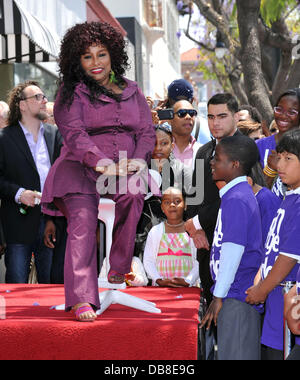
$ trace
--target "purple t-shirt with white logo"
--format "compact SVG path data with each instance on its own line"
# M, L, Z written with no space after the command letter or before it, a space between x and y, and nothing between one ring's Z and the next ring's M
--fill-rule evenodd
M276 144L275 135L271 135L271 136L256 140L256 143L259 151L260 157L260 163L263 169L265 167L267 163L267 159L269 155L270 155L272 150L276 150Z
M257 202L252 190L248 183L245 181L237 184L226 192L222 197L211 252L210 263L210 267L213 280L216 282L219 268L220 254L222 243L228 242L244 246L245 248L241 261L232 284L226 298L233 298L245 302L246 295L245 291L253 285L254 278L261 264L262 258L262 243L260 237L262 236L260 215ZM212 291L214 290L214 285Z
M297 283L297 295L300 296L300 267L297 274L297 279L296 277ZM300 346L300 336L296 336L295 343Z
M270 226L277 211L280 206L281 202L280 198L277 196L267 188L263 187L256 195L256 198L258 203L261 216L262 228L262 241L264 246L269 230Z
M268 157L271 154L272 150L276 150L276 144L275 135L271 135L271 136L264 138L256 140L256 143L259 151L260 157L260 163L263 169L266 166ZM278 177L274 183L272 187L272 192L282 200L284 197L282 186L282 182L280 178Z
M262 267L262 278L266 278L273 266L279 254L280 253L300 261L300 195L295 193L290 192L286 194L286 198L282 203L275 216L271 225L265 245L265 258ZM268 296L266 302L266 312L263 326L261 342L267 346L279 350L283 350L283 329L284 323L283 318L284 300L282 286L277 286ZM292 270L283 281L295 281L299 268L298 262Z

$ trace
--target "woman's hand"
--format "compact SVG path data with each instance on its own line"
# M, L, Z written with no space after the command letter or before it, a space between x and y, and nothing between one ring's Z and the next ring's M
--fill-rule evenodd
M127 159L123 158L125 159L120 160L119 163L113 163L109 165L105 166L98 166L94 168L96 172L98 172L107 176L126 176L127 174Z
M133 174L142 171L147 165L145 161L141 159L129 159L123 158L117 163L113 163L107 166L97 166L95 169L96 172L99 172L108 176L126 176L129 174Z
M147 167L147 165L145 161L141 159L128 159L127 162L127 170L128 174L132 174L141 172L143 170Z

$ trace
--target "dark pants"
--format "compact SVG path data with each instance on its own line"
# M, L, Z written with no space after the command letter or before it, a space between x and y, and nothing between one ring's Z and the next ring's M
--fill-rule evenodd
M56 239L55 246L53 250L53 259L51 271L51 284L64 284L64 263L66 246L67 238L67 222L66 218L62 217L55 217L54 222L56 229Z
M9 243L6 248L5 257L6 274L5 279L6 283L28 283L32 253L34 254L38 283L43 284L50 284L50 277L52 262L53 250L45 246L43 241L44 239L45 220L43 216L41 216L39 230L35 241L31 244L15 244Z
M261 353L261 359L264 360L272 360L277 361L284 360L284 352L281 350L276 349L263 345L262 344Z
M287 358L287 360L298 360L299 362L300 358L300 345L295 345L292 350L290 354Z
M212 287L214 283L211 276L210 269L210 253L208 250L204 249L198 249L197 252L197 259L199 263L199 277L200 275L201 286L203 290L203 295L206 300L207 304L208 307L211 302L213 297L211 291L211 287Z

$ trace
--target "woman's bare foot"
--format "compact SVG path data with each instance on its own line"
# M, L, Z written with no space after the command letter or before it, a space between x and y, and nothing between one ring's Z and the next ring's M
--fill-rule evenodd
M97 315L89 303L77 303L72 309L74 310L75 314L76 320L83 322L93 322L97 317Z

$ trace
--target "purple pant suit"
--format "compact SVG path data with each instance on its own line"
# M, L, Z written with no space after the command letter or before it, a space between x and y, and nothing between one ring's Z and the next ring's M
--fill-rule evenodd
M64 139L64 144L60 156L55 162L50 171L45 184L42 200L43 211L51 215L64 214L68 221L68 237L65 260L65 293L67 310L78 303L87 302L93 305L95 309L100 309L97 274L97 253L96 234L100 194L95 187L99 174L95 172L94 167L107 165L120 160L120 154L129 158L142 159L149 163L155 143L155 132L152 122L151 113L144 97L135 82L125 79L127 86L123 92L121 103L102 95L98 103L92 104L89 99L89 91L84 84L79 84L75 90L73 104L69 107L60 104L61 92L57 96L54 111L55 120ZM116 202L113 240L110 255L110 265L112 269L122 273L129 273L133 254L136 229L143 207L144 197L142 193L137 194L127 191L116 186L116 191L112 194L103 195L112 199ZM54 210L53 203L58 207L59 212Z

